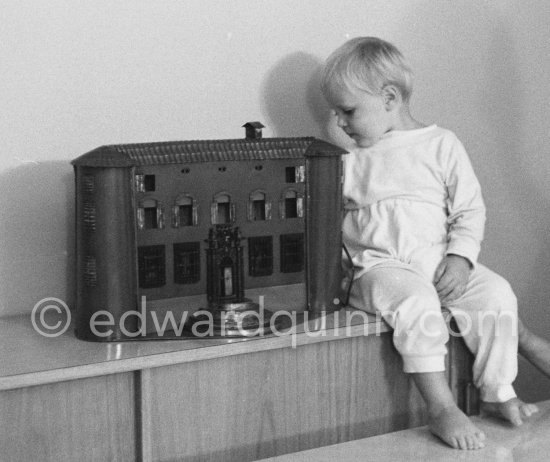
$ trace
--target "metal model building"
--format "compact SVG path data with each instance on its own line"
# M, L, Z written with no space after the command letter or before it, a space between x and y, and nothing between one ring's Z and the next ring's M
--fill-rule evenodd
M341 155L346 152L328 143L311 137L295 138L262 138L262 123L245 123L246 139L184 141L113 145L100 147L73 160L76 182L76 219L77 265L76 336L83 339L102 341L119 341L127 338L116 323L110 335L98 335L90 329L90 321L99 310L108 311L116 321L130 310L137 310L143 295L149 300L175 299L203 293L206 306L224 313L243 303L248 307L244 294L245 289L306 283L307 308L314 312L331 311L338 307L341 246Z

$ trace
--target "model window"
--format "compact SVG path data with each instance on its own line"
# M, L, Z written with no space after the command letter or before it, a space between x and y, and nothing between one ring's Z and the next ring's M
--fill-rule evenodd
M178 208L180 219L180 225L183 226L192 226L193 224L193 211L192 204L182 204L184 205L179 205Z
M138 225L138 229L164 229L164 208L161 202L154 199L145 199L139 202L137 213Z
M285 218L294 218L298 217L297 200L297 194L293 191L288 191L285 196Z
M154 229L158 228L157 209L156 204L152 206L148 206L144 207L145 227L145 229Z
M137 174L135 177L135 188L137 192L146 192L155 191L156 185L155 175L151 175Z
M248 219L251 221L262 221L271 219L271 202L267 200L267 196L265 192L261 191L254 191L249 197Z
M281 273L290 273L303 271L304 267L304 237L302 233L298 233L294 234L280 235L280 249Z
M144 175L144 184L145 192L154 191L155 191L155 175Z
M144 179L144 175L142 174L136 174L135 177L135 188L136 192L145 192Z
M165 245L154 245L152 246L143 246L138 248L138 265L139 287L142 288L150 288L161 287L165 285Z
M249 275L254 277L271 275L273 272L273 236L262 236L260 237L252 237L248 239L249 271Z
M211 218L212 224L229 224L234 221L235 213L235 206L231 201L231 197L225 193L220 193L215 196L212 204L211 213Z
M252 216L254 221L260 221L266 219L265 208L266 205L265 194L261 193L257 193L252 199L253 216Z
M196 201L189 195L182 195L177 198L173 207L173 216L172 214L173 221L172 223L174 227L196 226L198 222L198 218Z
M285 172L285 177L286 183L301 183L305 181L305 166L292 166L290 167L286 167Z
M289 189L283 193L283 196L280 203L280 214L281 218L285 219L296 218L303 218L303 196L299 193L293 189Z
M177 243L173 245L174 255L174 282L180 284L191 284L199 282L200 278L200 242L191 242L189 243Z
M229 196L221 196L217 202L217 213L216 224L225 224L230 223L230 203Z

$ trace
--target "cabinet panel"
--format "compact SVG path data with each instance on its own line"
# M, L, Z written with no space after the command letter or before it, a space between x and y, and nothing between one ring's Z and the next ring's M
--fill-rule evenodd
M376 336L349 338L293 348L281 349L152 369L150 380L150 422L153 460L220 461L245 461L332 444L424 424L425 414L421 398L407 375L402 373L401 359L394 349L390 333Z
M452 334L448 346L448 354L446 358L446 366L450 388L459 407L468 415L475 415L479 414L480 399L479 390L474 386L472 368L475 359L473 354L467 348L462 338ZM458 329L454 323L452 326L452 332L458 332Z
M117 461L134 461L136 457L136 442L133 373L124 373L17 389L0 392L0 453L2 462L32 462Z

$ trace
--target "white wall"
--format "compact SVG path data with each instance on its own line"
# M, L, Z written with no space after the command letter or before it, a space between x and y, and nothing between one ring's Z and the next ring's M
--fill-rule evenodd
M549 130L550 4L545 0L448 1L434 0L245 1L241 0L109 0L2 1L2 46L0 50L0 236L0 315L29 312L37 301L48 296L61 298L71 304L74 290L73 177L69 160L102 144L180 139L242 137L242 123L258 119L268 126L265 136L313 135L327 138L336 132L327 125L327 112L317 90L316 72L327 55L347 38L359 35L377 35L396 43L409 58L418 75L412 110L420 120L454 129L466 145L484 189L489 214L481 260L508 278L517 292L525 321L536 331L550 338L550 283L550 243L547 238L550 221L550 155L546 136ZM540 377L523 365L520 388L532 398L550 397L540 391Z

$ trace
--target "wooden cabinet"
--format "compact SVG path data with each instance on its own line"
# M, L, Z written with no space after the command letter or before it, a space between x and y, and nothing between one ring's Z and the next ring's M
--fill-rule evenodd
M4 358L4 372L0 378L0 460L5 461L175 461L248 461L361 438L425 424L425 410L420 396L409 377L403 373L401 361L392 344L391 334L385 326L377 336L380 325L355 326L345 335L328 329L321 335L297 334L294 339L277 337L239 341L208 340L200 341L144 342L110 345L81 342L68 335L58 339L41 339L19 321L14 331L32 336L31 347L43 349L24 353L32 356L31 365L16 367ZM465 398L474 399L463 391L469 380L467 372L472 360L459 338L453 338L450 345L449 379L458 402L464 406ZM39 366L47 355L51 364ZM3 320L0 330L8 327ZM57 349L57 360L51 357Z
M133 373L123 373L8 390L0 392L0 458L3 462L14 461L38 462L45 461L129 461L135 460L136 449L135 445L136 437L133 379Z

